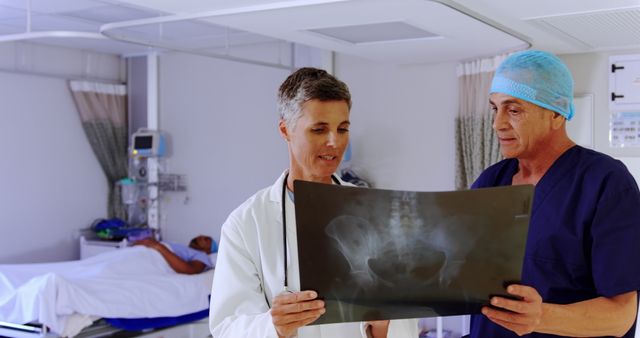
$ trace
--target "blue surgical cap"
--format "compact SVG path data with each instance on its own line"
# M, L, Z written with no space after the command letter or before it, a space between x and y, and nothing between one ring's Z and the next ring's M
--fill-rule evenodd
M529 102L561 114L569 121L574 115L573 92L573 78L565 64L556 56L547 52L534 50L528 50L515 53L506 58L500 65L496 71L491 86L490 93L503 93Z

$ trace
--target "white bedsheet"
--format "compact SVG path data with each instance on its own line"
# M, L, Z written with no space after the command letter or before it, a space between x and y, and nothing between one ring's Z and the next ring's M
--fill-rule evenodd
M97 317L137 318L150 317L177 316L207 309L213 271L194 275L176 274L157 251L140 246L116 250L79 261L37 264L0 265L0 321L19 323L26 323L36 321L48 326L54 332L71 336L75 335L79 329L66 330L67 321L79 315L90 318Z

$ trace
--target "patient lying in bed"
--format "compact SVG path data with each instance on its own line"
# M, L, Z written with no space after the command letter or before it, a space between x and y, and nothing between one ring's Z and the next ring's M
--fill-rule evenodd
M12 264L0 265L0 321L16 323L40 322L62 336L74 336L82 326L88 325L96 318L138 318L179 316L204 310L208 308L213 269L199 274L188 275L176 272L159 251L138 245L108 252L82 260L66 262L33 264ZM82 317L82 325L75 324ZM70 319L75 319L72 326ZM198 262L204 266L205 262Z
M213 240L210 236L199 235L191 240L188 247L177 243L163 242L159 242L155 239L149 238L135 242L134 245L142 245L153 249L159 252L175 272L187 274L196 274L211 269L213 265L209 256L212 251L212 246Z

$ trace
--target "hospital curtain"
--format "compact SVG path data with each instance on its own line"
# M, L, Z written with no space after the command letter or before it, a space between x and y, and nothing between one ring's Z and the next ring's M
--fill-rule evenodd
M459 99L459 112L456 118L456 189L467 189L485 168L501 159L497 137L492 129L492 115L488 99L489 92L493 75L497 67L507 55L502 55L491 58L481 59L459 64L457 69L460 92Z
M109 84L80 81L70 81L70 88L81 119L82 125L88 140L107 178L108 184L108 217L116 217L127 220L127 211L122 202L120 190L116 186L117 181L128 175L127 166L128 160L127 156L128 134L128 120L126 108L126 85Z

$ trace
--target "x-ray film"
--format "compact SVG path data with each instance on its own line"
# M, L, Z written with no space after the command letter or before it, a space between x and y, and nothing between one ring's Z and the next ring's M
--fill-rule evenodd
M315 290L326 303L326 312L313 324L390 319L430 317L478 313L492 295L506 295L505 286L519 281L526 242L534 186L513 186L450 192L416 192L369 189L295 181L295 201L301 290Z

